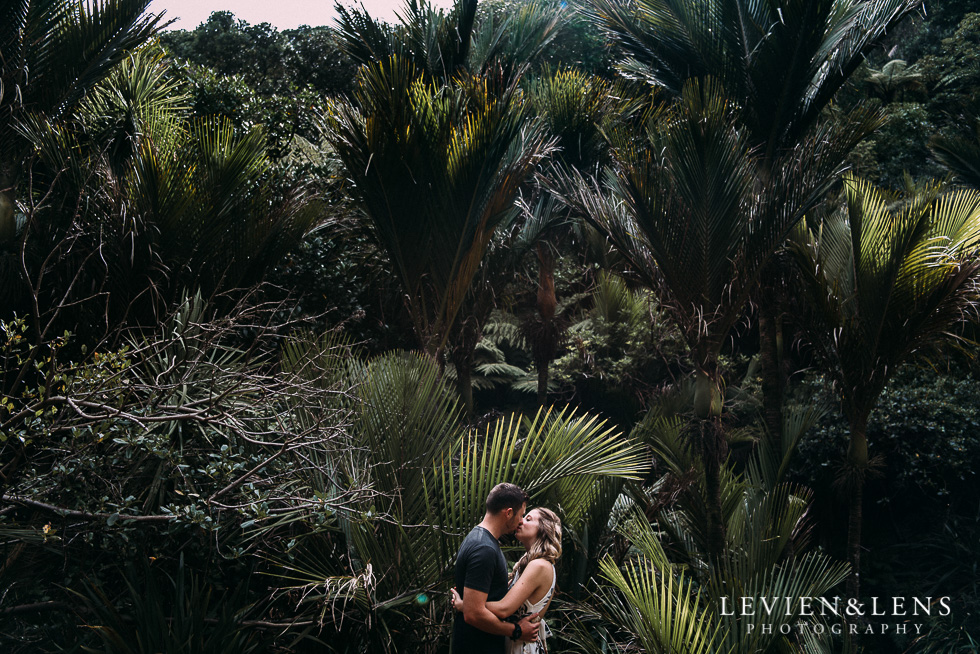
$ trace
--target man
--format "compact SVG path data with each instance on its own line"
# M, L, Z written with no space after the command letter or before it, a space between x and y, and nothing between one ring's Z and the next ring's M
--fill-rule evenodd
M505 650L505 636L526 642L536 641L540 624L536 614L526 616L517 624L500 620L486 606L486 602L501 600L508 590L508 567L497 540L505 534L513 533L521 523L526 509L527 496L517 485L502 482L493 488L486 499L486 513L482 522L467 535L459 551L455 569L456 590L462 596L463 610L455 615L452 654L503 654Z

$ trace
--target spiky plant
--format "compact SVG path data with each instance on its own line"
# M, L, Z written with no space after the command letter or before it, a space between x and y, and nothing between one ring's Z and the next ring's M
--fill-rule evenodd
M569 630L573 640L592 653L633 642L648 652L673 653L723 652L741 654L808 650L802 646L808 629L799 629L800 622L813 626L820 618L801 614L800 599L822 597L845 579L848 567L818 552L804 552L808 542L810 491L778 480L779 462L765 454L753 459L748 474L739 475L725 465L721 477L727 556L722 565L712 561L708 536L703 526L707 496L700 458L682 436L685 420L666 396L634 430L633 437L650 442L666 472L646 497L634 494L633 507L615 527L630 546L620 557L611 552L602 559L594 597L576 607L588 617L601 619L597 634L578 627ZM738 608L742 598L781 598L778 610L771 613L761 609L745 616ZM800 638L786 637L784 631L799 631ZM671 488L670 500L657 496Z
M145 49L131 55L86 98L69 120L57 121L36 115L18 129L38 154L37 180L47 179L57 200L32 220L28 229L31 247L40 253L63 246L66 237L80 240L70 251L69 270L59 270L55 261L47 261L48 270L31 272L54 280L66 277L65 286L48 291L55 297L66 292L76 274L88 280L85 291L108 290L110 319L143 321L162 314L187 287L210 294L256 281L266 266L275 261L305 233L318 217L318 209L303 187L279 188L272 178L262 130L257 128L246 134L236 133L229 121L220 119L187 120L182 96L167 77L166 64L157 50Z
M538 122L530 121L521 92L513 82L505 82L499 75L473 76L461 72L450 86L427 81L410 61L395 55L383 62L368 64L361 72L353 103L335 103L327 120L325 137L335 146L346 167L375 238L390 261L405 294L405 300L421 345L426 352L438 356L444 347L496 228L516 211L513 204L519 187L551 149Z
M64 117L131 51L147 42L161 27L161 16L145 13L150 0L10 0L0 4L0 306L17 307L27 287L16 252L15 236L24 236L24 220L18 220L16 206L23 193L21 186L25 161L31 151L30 145L16 130L26 116L39 114L55 118Z
M701 424L700 440L709 487L714 498L708 520L715 556L723 555L724 539L718 495L718 474L727 449L719 421L723 408L722 382L717 363L721 348L749 298L765 265L806 208L816 202L829 178L828 170L836 170L843 142L808 141L780 154L781 165L770 172L751 143L749 131L740 127L740 115L715 80L688 83L679 102L651 121L646 140L624 140L613 152L614 163L600 186L581 179L564 193L595 228L606 235L643 283L660 294L662 306L673 316L690 350L697 387L693 408ZM858 125L848 138L863 131Z
M847 176L842 206L819 225L798 231L793 245L802 275L802 289L812 309L812 318L804 323L804 332L821 357L823 371L831 378L850 428L850 438L841 480L849 500L848 556L853 572L848 585L849 596L858 597L864 483L873 464L867 434L868 418L889 378L903 364L929 355L942 345L960 343L956 325L976 316L980 298L980 263L975 256L980 245L980 193L973 191L942 192L936 187L921 189L907 198L892 196L865 181Z
M837 92L863 62L868 51L921 2L917 0L708 0L699 3L686 0L590 0L592 17L601 23L623 53L618 66L625 76L646 82L678 98L689 80L713 77L724 89L726 96L741 109L737 120L746 131L747 143L759 154L758 183L762 187L785 182L784 152L821 141L834 145L823 153L837 159L832 166L823 166L824 182L835 180L842 171L848 151L877 126L877 121L855 109L847 116L836 116L828 123L823 119ZM779 258L759 278L765 288L757 293L763 396L769 429L775 434L780 428L785 383L783 321L788 312L787 267ZM799 160L800 169L810 175L818 171L805 160Z

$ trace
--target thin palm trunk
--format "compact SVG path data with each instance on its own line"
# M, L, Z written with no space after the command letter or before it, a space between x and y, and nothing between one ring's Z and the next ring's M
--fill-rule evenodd
M722 463L727 456L727 442L721 420L723 401L716 362L711 362L696 373L696 384L694 402L694 408L698 423L701 456L704 472L708 554L714 561L722 561L725 555L726 543L725 523L723 515L721 495L721 471Z
M560 328L556 320L556 311L557 303L554 278L554 257L546 244L539 242L536 252L539 263L539 278L536 302L539 324L534 328L531 345L538 375L537 384L537 402L540 407L547 404L548 387L550 372L550 363L556 357L560 336Z
M847 593L850 598L858 598L860 590L860 573L863 509L863 492L868 470L869 462L867 435L867 412L851 420L849 446L846 459L845 480L849 503L847 555L852 570L847 582Z
M765 421L770 434L780 443L782 436L782 424L783 420L782 409L784 394L785 381L782 369L779 347L781 339L781 326L778 315L780 308L770 294L763 294L769 296L770 300L760 304L758 317L760 345L759 357L761 366L763 405Z
M536 363L537 369L537 402L539 406L545 406L547 403L549 378L550 374L550 361L540 361Z
M714 561L720 561L725 557L726 541L726 531L722 508L721 489L721 468L726 449L724 433L719 418L713 417L701 421L702 453L705 475L707 532L708 552Z
M5 192L0 190L0 244L13 240L16 231L15 210L14 203L11 197ZM0 189L5 188L9 185L3 177L0 177Z
M480 332L475 316L462 323L458 336L451 351L452 362L455 368L457 389L461 400L464 406L466 418L470 420L473 416L474 405L472 381L473 362L476 346L480 338Z

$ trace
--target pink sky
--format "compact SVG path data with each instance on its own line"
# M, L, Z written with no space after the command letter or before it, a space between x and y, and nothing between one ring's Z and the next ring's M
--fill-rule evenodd
M333 0L152 0L149 10L154 14L166 10L166 19L179 18L170 28L192 30L207 19L212 11L230 10L236 17L253 24L268 22L280 29L291 29L303 24L314 26L332 24L334 19ZM395 11L404 5L404 0L364 0L364 5L372 16L393 20ZM433 0L434 5L444 7L451 6L453 0ZM352 0L344 0L345 4L353 4Z

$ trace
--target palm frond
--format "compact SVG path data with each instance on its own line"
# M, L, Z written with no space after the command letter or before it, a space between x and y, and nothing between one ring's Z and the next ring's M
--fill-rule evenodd
M853 415L868 414L892 371L915 356L927 354L932 346L956 340L951 329L976 311L978 268L972 257L977 244L980 197L974 191L954 191L941 194L935 186L908 198L890 198L865 181L846 178L846 204L819 227L797 234L794 247L803 275L804 288L817 317L807 330L813 342L817 344L845 402L845 409Z
M494 485L505 480L518 484L531 496L532 501L558 510L573 530L585 516L599 490L597 483L602 477L638 478L648 466L648 460L643 450L594 417L568 410L558 412L542 409L533 419L516 415L498 420L483 433L470 431L457 443L454 455L437 462L436 486L430 490L430 496L440 508L440 523L446 526L451 539L446 548L454 552L466 530L483 515L485 498Z
M743 119L754 143L764 144L766 157L794 144L817 122L820 113L863 60L868 49L919 4L914 0L877 0L871 3L854 0L794 0L786 3L769 0L710 1L695 3L678 0L642 0L632 3L621 0L592 0L590 12L625 53L619 69L625 74L663 88L679 97L687 79L711 76L718 79L730 97L744 109Z
M335 145L354 183L377 242L390 259L406 294L419 339L432 352L444 346L496 228L516 212L513 204L520 186L551 149L538 122L528 122L524 101L516 85L495 77L458 75L450 86L439 86L422 78L413 63L396 56L363 69L356 93L358 108L346 103L334 104L325 137Z

